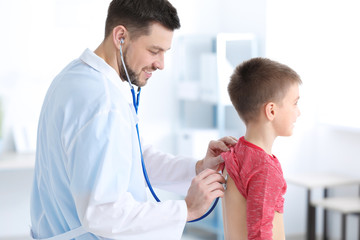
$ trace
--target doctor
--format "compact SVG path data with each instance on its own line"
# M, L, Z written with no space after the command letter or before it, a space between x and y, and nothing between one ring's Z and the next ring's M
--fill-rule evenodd
M123 53L125 64L132 84L139 87L145 86L155 70L164 68L164 53L170 49L174 30L180 27L176 9L166 0L113 0L109 6L105 29L105 38L95 51L85 50L79 59L74 60L53 80L45 98L39 121L35 171L31 202L31 230L33 239L127 239L151 240L156 239L180 239L186 222L202 216L215 198L224 196L222 183L226 181L216 171L221 163L220 152L229 150L227 146L235 144L236 140L229 137L210 142L208 150L203 160L197 161L191 158L177 157L157 151L149 145L141 143L142 151L150 180L157 187L171 189L173 184L191 185L184 200L172 200L156 203L148 201L146 193L146 186L142 172L140 149L136 129L138 119L134 108L127 78L120 55L120 46Z

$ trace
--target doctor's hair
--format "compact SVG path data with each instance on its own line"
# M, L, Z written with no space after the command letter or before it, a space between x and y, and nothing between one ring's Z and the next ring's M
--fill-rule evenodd
M296 72L286 65L280 63L266 58L253 58L242 63L236 67L230 79L228 86L228 92L232 103L238 114L245 124L251 121L257 120L261 109L266 103L271 102L282 104L282 101L290 87L294 84L302 84L300 77Z
M165 0L114 0L109 4L108 13L105 26L105 39L117 25L122 25L129 31L131 39L135 39L141 36L150 34L150 25L156 22L161 24L169 30L174 30L180 28L180 21L176 10L169 1Z

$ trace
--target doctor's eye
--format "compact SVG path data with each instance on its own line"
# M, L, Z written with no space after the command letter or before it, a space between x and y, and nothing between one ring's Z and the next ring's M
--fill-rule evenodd
M149 50L149 51L152 55L156 55L160 52L159 51L155 51Z

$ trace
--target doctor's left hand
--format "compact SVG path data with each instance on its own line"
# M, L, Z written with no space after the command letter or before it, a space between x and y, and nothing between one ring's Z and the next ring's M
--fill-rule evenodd
M234 137L228 136L222 138L218 140L213 140L209 143L206 155L204 159L198 161L196 165L196 174L198 174L204 170L209 168L218 171L223 160L220 155L222 152L229 151L229 147L234 146L237 142L239 140Z

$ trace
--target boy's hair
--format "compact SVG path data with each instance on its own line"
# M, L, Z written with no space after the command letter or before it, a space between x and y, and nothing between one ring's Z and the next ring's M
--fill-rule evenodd
M260 108L266 103L272 101L280 104L289 88L294 84L301 84L302 82L298 74L288 66L266 58L253 58L237 66L232 75L228 87L228 92L233 105L241 118L245 124L253 120L257 119Z
M135 39L143 35L149 34L149 28L152 23L157 22L170 30L174 30L180 28L180 21L177 14L177 10L166 0L113 0L109 5L105 28L105 38L111 34L113 28L119 25L123 25L129 32L132 39Z

